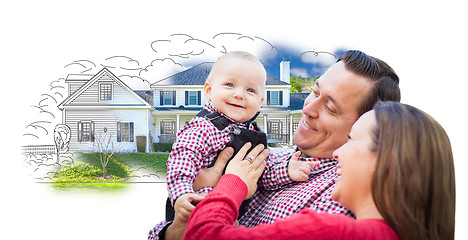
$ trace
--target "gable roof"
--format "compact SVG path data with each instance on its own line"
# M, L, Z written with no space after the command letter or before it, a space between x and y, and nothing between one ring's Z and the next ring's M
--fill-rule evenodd
M103 69L93 76L77 90L58 105L58 107L61 111L64 107L64 106L69 104L84 92L88 89L105 75L119 85L131 95L135 97L140 103L141 101L141 105L147 108L151 108L153 107L144 100L129 87L109 70L107 68L103 68ZM73 75L70 79L71 81L75 80L76 81L85 81L90 75L83 76L78 78L77 75ZM126 104L121 104L124 105Z
M188 85L199 85L204 86L205 81L209 74L214 63L212 62L205 62L183 71L161 80L152 84L151 83L151 87L161 86ZM289 84L268 75L267 74L266 85L289 85Z

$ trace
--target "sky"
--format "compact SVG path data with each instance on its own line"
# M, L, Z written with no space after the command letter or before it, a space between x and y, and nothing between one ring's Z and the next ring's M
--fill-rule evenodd
M111 67L118 75L138 83L147 79L157 79L202 61L212 61L224 51L240 49L253 52L261 58L268 71L279 75L279 62L284 58L291 61L291 75L312 76L321 74L339 53L346 49L359 49L388 63L399 75L403 102L420 108L435 118L444 127L451 141L455 160L457 189L456 239L468 239L465 217L468 213L468 195L464 185L468 180L465 170L468 166L464 152L468 130L464 116L468 115L466 95L466 62L468 37L464 31L468 20L461 1L394 1L383 4L372 1L340 1L318 2L293 0L276 4L264 1L235 1L224 3L216 1L183 1L159 3L155 1L133 1L129 4L119 1L34 1L27 0L0 3L0 18L2 33L0 44L2 74L1 83L3 155L0 179L3 199L0 208L3 217L9 220L7 227L0 234L0 239L81 239L85 238L118 239L145 238L149 229L162 219L162 212L155 206L164 206L165 185L136 185L126 192L119 194L80 193L56 193L45 185L34 183L24 171L20 150L25 141L22 135L26 127L37 117L34 107L54 85L49 85L70 73L89 73L103 67ZM49 99L41 103L53 104L55 100ZM315 64L319 58L322 65Z

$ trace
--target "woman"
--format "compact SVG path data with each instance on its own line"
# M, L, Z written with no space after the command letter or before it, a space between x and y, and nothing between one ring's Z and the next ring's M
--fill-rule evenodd
M226 174L220 180L214 191L199 203L189 219L184 239L351 239L454 239L455 189L453 158L449 140L443 128L427 114L411 106L392 102L384 102L359 118L352 128L348 142L334 152L333 156L339 163L337 174L340 176L332 193L333 198L355 213L356 219L343 216L304 210L288 218L278 220L272 225L262 225L252 228L237 227L232 225L236 218L239 205L245 198L248 192L255 190L256 182L264 167L263 161L269 153L260 146L255 148L249 155L256 156L253 162L242 160L249 146L245 146L227 167Z

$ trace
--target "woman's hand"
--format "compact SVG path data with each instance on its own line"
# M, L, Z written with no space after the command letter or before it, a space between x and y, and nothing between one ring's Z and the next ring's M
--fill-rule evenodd
M251 148L251 143L246 143L239 151L227 166L225 174L232 174L236 175L244 181L248 188L248 193L246 199L251 198L255 192L257 188L257 182L259 178L262 174L265 167L265 163L264 160L268 157L269 153L269 149L264 149L264 145L262 144L257 145L253 150L246 155L247 151Z

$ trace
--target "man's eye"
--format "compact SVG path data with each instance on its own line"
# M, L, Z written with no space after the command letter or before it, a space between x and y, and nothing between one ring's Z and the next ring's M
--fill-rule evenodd
M336 110L335 110L327 105L325 105L325 107L327 110L328 111L331 113L336 114Z

